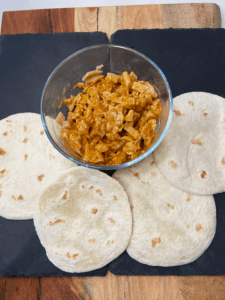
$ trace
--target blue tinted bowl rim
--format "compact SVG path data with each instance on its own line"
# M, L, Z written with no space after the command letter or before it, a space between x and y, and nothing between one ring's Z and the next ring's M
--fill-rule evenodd
M41 97L41 116L43 127L48 138L55 148L65 157L71 161L79 165L90 168L101 170L115 170L125 168L137 163L144 159L154 151L162 141L165 136L171 122L173 109L173 100L171 90L168 82L164 74L158 66L149 58L143 54L137 51L130 48L114 44L99 44L101 45L96 45L84 48L76 52L69 56L60 63L52 72L48 78L44 87ZM147 151L143 154L137 158L133 160L120 165L110 166L101 166L85 163L78 160L64 152L54 141L47 127L43 110L43 100L46 89L49 82L56 72L68 61L75 56L76 56L85 51L90 50L96 48L100 48L102 47L111 47L118 48L133 52L148 61L158 70L162 77L166 85L169 94L170 100L170 108L167 123L160 137L156 143Z

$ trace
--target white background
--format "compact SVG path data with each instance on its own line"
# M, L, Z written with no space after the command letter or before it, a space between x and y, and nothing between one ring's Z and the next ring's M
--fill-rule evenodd
M156 1L152 0L1 0L0 9L0 25L2 21L2 15L3 11L25 10L36 9L56 8L71 7L69 8L78 7L89 7L108 6L131 5L154 4L161 4L184 3L213 3L210 1L204 0L200 0L196 1L194 0L190 1L184 0L170 0L172 1L164 0L160 0ZM219 5L221 10L221 17L222 23L221 27L225 29L225 0L219 0L212 2Z

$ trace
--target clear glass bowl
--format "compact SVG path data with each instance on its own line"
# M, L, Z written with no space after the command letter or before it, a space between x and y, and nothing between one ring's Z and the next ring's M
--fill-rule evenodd
M153 61L144 55L132 49L117 45L108 44L104 45L98 45L85 48L73 54L67 58L56 67L49 77L46 83L42 94L41 103L41 116L44 129L50 141L57 150L68 159L82 166L103 170L114 170L130 166L140 161L149 155L160 143L163 139L168 129L171 120L173 107L171 90L164 74ZM162 113L156 129L156 136L149 150L137 158L129 162L114 166L99 166L88 163L77 157L74 157L66 147L60 137L60 128L55 119L60 111L67 117L68 110L65 104L60 108L58 108L63 96L62 92L64 88L66 89L65 98L69 97L71 94L75 95L81 91L80 89L72 90L73 86L78 82L82 82L82 77L89 71L94 70L98 65L103 65L103 76L109 72L119 74L125 71L131 72L132 71L137 75L138 80L149 81L154 87L160 100L162 109Z

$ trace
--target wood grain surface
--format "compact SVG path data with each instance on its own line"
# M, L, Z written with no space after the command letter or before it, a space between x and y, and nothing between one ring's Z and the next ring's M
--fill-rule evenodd
M119 29L166 28L217 28L221 27L221 20L220 9L218 5L209 3L205 4L177 4L155 5L126 6L89 8L75 8L57 9L22 11L18 11L4 12L2 20L1 34L32 33L67 32L85 32L102 31L107 33L108 37L114 32Z
M39 299L40 293L40 279L36 277L31 277L27 278L23 277L14 278L0 277L0 300L30 300L34 300Z
M221 300L225 299L225 277L221 276L188 277L168 276L163 277L155 276L115 276L109 272L106 277L75 277L23 278L14 278L0 277L0 300L36 300L36 299L47 300L142 300ZM221 23L220 8L215 4L170 4L164 5L123 6L115 7L85 8L53 9L43 10L4 12L2 20L1 34L41 33L58 32L79 32L102 31L107 33L108 37L114 32L119 29L166 28L217 28L221 27Z

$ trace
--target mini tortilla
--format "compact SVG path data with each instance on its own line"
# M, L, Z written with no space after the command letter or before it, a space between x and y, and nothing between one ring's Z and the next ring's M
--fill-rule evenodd
M182 265L192 262L202 255L211 243L215 234L216 226L216 210L213 196L199 196L188 194L172 186L162 175L156 165L152 154L141 162L127 169L122 170L118 170L114 173L113 177L119 181L124 188L128 196L131 205L133 220L133 230L130 243L127 249L128 254L136 260L142 263L153 266L161 266L165 267Z
M109 176L99 171L82 167L75 167L66 171L44 188L41 194L34 218L34 224L41 243L45 247L48 258L55 266L64 271L69 272L85 272L101 268L120 255L126 248L130 239L132 227L132 217L128 198L122 186L115 180Z
M52 145L49 141L44 131L42 124L40 115L33 113L20 113L8 117L0 121L0 197L0 216L10 219L31 219L42 188L58 173L76 165L61 155Z
M161 144L156 149L153 154L159 169L169 182L178 188L187 192L200 195L211 195L225 191L225 99L221 97L212 94L201 92L193 92L180 95L174 99L174 105L173 118L169 129Z

